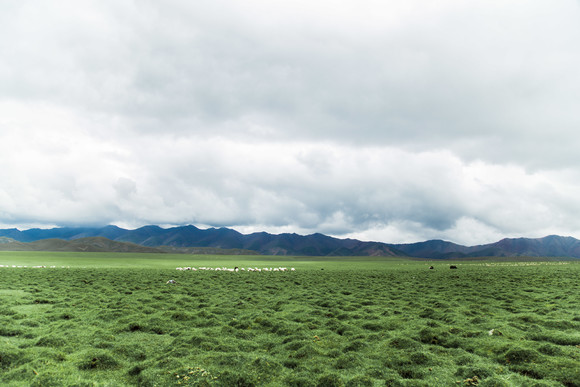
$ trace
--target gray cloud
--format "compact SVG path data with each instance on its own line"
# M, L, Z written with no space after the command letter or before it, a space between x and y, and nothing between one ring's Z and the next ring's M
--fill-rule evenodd
M504 236L558 233L580 236L577 177L580 117L574 104L580 97L579 5L574 2L490 2L466 5L452 0L431 4L415 1L393 4L373 1L332 3L300 1L285 5L257 0L241 3L224 0L208 2L66 2L9 2L0 6L0 162L11 167L0 172L0 224L114 224L129 225L190 223L253 230L319 232L390 241L410 241L434 237L479 244Z

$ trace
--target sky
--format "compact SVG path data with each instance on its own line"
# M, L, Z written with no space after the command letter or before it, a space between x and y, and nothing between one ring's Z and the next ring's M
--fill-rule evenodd
M156 223L165 227L192 224L201 227L230 227L247 234L255 231L313 233L392 243L408 243L437 238L468 245L490 243L506 237L580 236L580 1L490 1L266 0L131 1L127 0L4 0L0 4L0 228L118 225L128 229Z

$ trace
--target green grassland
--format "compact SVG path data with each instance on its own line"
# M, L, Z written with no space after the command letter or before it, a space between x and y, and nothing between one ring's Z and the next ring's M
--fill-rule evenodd
M143 254L0 252L0 273L0 386L121 386L126 385L261 386L580 386L580 262L475 261L453 262L459 269L450 271L448 262L416 261L394 258L327 258L236 256L196 256ZM294 272L176 271L180 267L296 267Z

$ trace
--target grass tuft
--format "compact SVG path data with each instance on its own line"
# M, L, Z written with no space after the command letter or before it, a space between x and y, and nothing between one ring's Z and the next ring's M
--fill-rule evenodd
M109 352L104 350L88 350L81 353L78 357L79 359L77 363L78 370L93 371L114 370L121 367L121 363Z

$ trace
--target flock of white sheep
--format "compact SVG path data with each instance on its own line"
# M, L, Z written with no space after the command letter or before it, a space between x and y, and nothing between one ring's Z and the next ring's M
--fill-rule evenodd
M255 267L241 268L237 267L233 268L221 267L197 267L199 268L191 267L177 267L176 269L180 271L189 271L187 270L196 271L209 271L244 272L282 272L295 271L295 268L277 267L269 267L261 268ZM4 265L0 264L0 268L57 268L56 266L48 266L42 265L38 266L18 265ZM60 266L59 268L70 268L70 266Z
M199 268L191 267L177 267L176 270L181 271L199 271L197 270L204 271L215 271L238 272L282 272L295 271L295 268L277 267L272 268L272 267L259 268L257 267L242 268L236 267L235 268L219 267L214 268L212 267L197 267Z

